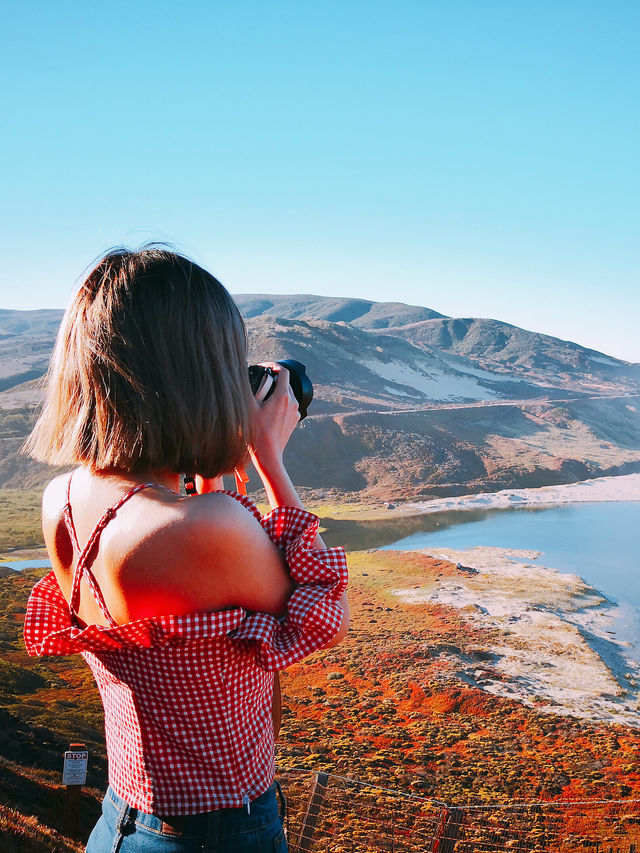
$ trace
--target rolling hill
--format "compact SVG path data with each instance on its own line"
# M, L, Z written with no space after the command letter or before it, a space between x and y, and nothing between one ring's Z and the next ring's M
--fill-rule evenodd
M287 458L297 483L308 489L358 491L400 498L563 482L589 477L640 470L640 376L640 367L571 343L492 320L446 317L428 308L355 299L312 296L235 295L247 321L251 362L293 357L305 363L316 392L309 416L292 439ZM38 486L51 475L48 470L16 454L29 428L62 312L48 311L0 311L0 487Z
M584 386L597 389L602 382L607 388L619 384L627 390L640 391L640 365L625 362L571 342L527 330L493 319L446 317L430 309L396 303L379 303L347 298L330 298L305 295L285 296L236 295L234 298L247 318L276 317L294 320L304 318L310 321L321 320L348 324L364 331L406 340L427 354L437 353L442 357L459 357L458 366L479 366L527 382L538 382L550 387Z

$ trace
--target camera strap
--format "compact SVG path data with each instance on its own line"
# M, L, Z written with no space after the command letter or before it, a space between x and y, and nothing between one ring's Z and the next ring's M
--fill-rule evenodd
M250 479L243 467L236 467L234 470L235 479L236 483L236 490L239 494L243 495L247 494L246 488L246 484Z
M183 477L183 482L186 494L191 496L197 494L195 480L195 476L185 474Z

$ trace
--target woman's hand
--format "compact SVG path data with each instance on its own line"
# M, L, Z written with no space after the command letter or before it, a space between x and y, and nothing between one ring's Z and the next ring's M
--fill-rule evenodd
M289 373L286 368L276 363L264 363L263 366L268 366L278 373L274 391L268 399L261 403L256 401L254 416L254 438L249 450L254 464L258 470L269 470L272 466L281 467L283 451L300 418L298 403L289 382Z
M249 447L253 463L263 483L270 505L272 509L283 506L297 507L304 510L304 506L285 468L282 457L284 449L300 418L298 402L290 386L288 370L280 365L272 363L264 363L278 372L278 376L273 394L263 403L256 402L254 445ZM321 537L317 535L312 546L318 550L326 547Z

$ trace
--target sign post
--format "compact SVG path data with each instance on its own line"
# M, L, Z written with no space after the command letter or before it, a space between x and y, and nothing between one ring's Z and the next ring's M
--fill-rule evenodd
M82 787L86 781L88 758L88 752L85 744L71 743L69 749L64 753L63 776L62 781L66 788L66 793L64 802L62 831L66 836L76 838L78 834L81 793Z

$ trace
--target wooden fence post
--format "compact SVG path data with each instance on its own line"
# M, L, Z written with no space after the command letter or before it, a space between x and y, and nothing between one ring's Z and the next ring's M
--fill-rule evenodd
M328 774L321 772L315 772L311 787L308 805L303 820L297 846L298 853L309 853L312 841L317 825L321 808L325 799L328 783Z
M455 844L458 839L463 825L464 817L464 813L462 809L445 807L438 827L434 835L430 853L455 853Z
M452 808L449 813L445 827L443 843L439 853L454 853L455 844L459 837L464 821L464 814L463 810L456 808Z
M71 743L69 749L64 754L63 777L62 781L66 786L66 790L63 808L62 823L62 833L68 837L77 838L79 833L79 818L82 786L85 785L88 760L88 753L85 744Z

